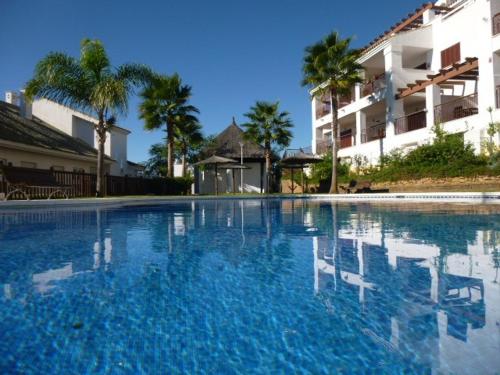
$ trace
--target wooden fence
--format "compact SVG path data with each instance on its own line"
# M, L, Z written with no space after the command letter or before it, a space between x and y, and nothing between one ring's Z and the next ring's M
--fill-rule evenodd
M186 179L156 178L151 178L120 176L105 175L105 196L112 196L137 195L182 195L189 194L190 185ZM56 179L58 185L72 187L67 191L70 198L88 197L95 197L96 193L96 175L82 172L73 172L49 170L37 170L35 171L50 174ZM22 172L26 177L26 181L34 181L30 178L33 174L34 169L15 167L3 167L13 169L18 172ZM1 168L0 170L0 193L7 194L7 179L1 175ZM32 199L39 199L46 198L39 188L29 192ZM20 193L15 193L11 199L25 199L24 195Z

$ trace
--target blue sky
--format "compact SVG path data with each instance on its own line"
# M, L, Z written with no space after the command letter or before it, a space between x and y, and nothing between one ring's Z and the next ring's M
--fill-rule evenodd
M295 125L293 147L308 146L311 140L311 109L307 90L300 86L302 60L305 47L321 38L332 30L337 30L344 36L355 36L353 46L361 47L422 4L422 0L360 0L356 1L320 0L214 0L210 1L136 0L28 0L18 1L0 0L0 91L3 99L4 91L21 88L30 77L37 61L50 51L60 51L78 57L80 40L85 37L102 39L114 65L126 62L145 63L157 71L168 74L178 72L186 83L193 86L193 104L200 108L204 134L214 134L224 129L235 115L238 124L245 121L244 114L256 100L281 101L282 109L290 112ZM162 140L163 132L145 132L137 115L138 97L131 97L129 114L118 122L133 132L129 137L129 160L142 161L146 159L149 146Z

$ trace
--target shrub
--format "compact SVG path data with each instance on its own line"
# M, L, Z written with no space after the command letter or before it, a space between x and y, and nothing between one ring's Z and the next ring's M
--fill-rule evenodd
M315 183L319 183L322 181L331 181L332 173L332 156L329 152L321 162L316 164L312 166L311 181ZM340 162L337 167L337 171L338 177L339 182L345 182L349 180L350 174L351 164L346 162Z

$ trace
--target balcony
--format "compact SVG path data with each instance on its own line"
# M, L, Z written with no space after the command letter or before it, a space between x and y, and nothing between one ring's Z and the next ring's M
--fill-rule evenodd
M436 123L443 123L470 116L478 114L478 97L477 93L475 93L470 95L456 99L446 103L436 106L434 110L435 120Z
M374 94L376 92L386 87L385 74L381 74L364 83L361 88L362 97L363 97Z
M370 142L376 140L385 138L386 134L386 125L387 124L384 123L369 127L361 131L361 142L364 143Z
M420 111L395 119L395 135L401 134L415 130L421 129L426 127L426 111Z
M492 20L492 28L493 28L492 32L493 36L500 34L500 13L499 13L495 15Z

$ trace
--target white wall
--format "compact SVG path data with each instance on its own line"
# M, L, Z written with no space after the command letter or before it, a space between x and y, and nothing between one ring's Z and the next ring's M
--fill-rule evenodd
M253 163L245 163L244 165L251 168L243 170L243 182L244 192L249 193L261 193L261 174L264 168L263 164L261 169L261 163ZM203 171L197 170L198 175L196 180L198 185L196 191L200 194L215 194L214 169L210 168ZM219 193L233 193L232 176L232 170L226 170L218 169L218 189ZM241 183L240 182L240 170L234 170L235 176L235 191L240 192Z
M23 167L23 162L34 163L36 168L41 169L49 169L53 167L63 167L64 171L84 170L86 173L90 173L92 167L95 167L97 161L86 161L73 159L62 156L49 155L30 151L26 151L15 149L11 149L0 146L0 161L4 161L5 164L12 163L12 166Z
M95 119L87 115L45 99L34 100L33 107L33 115L71 136L81 139L92 147L98 149L97 135L94 129ZM116 161L111 164L110 173L118 176L127 174L128 169L127 164L127 137L129 133L126 129L115 127L107 135L105 146L105 154Z

